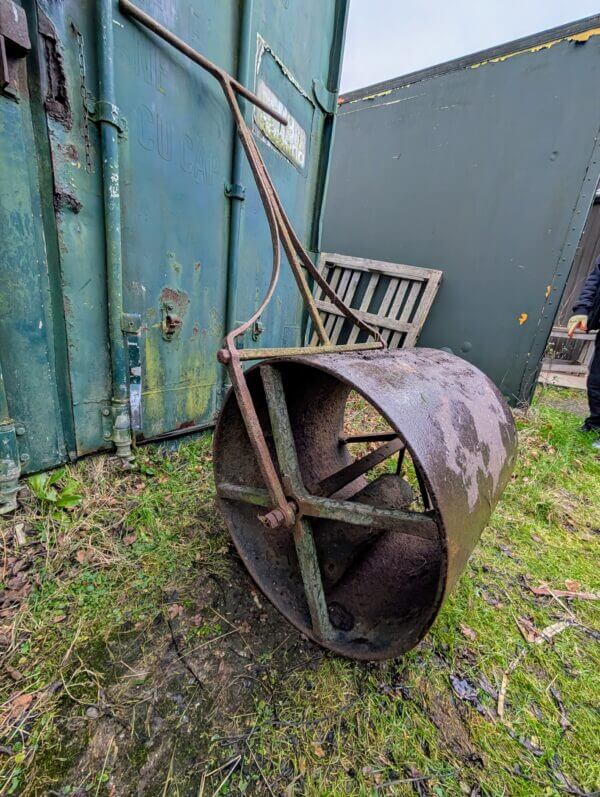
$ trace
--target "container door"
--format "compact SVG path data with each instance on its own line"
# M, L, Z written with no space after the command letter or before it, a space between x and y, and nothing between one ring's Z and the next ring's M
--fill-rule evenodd
M128 19L116 15L115 35L117 88L120 108L126 109L128 128L122 163L123 231L126 311L141 314L143 394L142 401L143 436L147 438L166 432L214 422L222 371L215 358L224 336L224 312L226 291L229 202L224 189L230 178L234 123L217 81L174 49ZM145 11L200 52L232 74L236 71L238 4L218 0L148 3Z

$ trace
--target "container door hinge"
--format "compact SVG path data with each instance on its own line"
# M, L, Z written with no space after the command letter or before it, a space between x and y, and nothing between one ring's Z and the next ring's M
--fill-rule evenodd
M225 195L229 198L244 201L245 197L245 187L237 183L225 183Z
M128 357L130 410L131 429L135 432L142 432L142 376L140 340L141 334L141 314L123 314L121 326L126 341Z
M118 107L110 102L97 100L92 96L90 92L86 92L86 99L85 101L86 109L89 119L96 123L106 123L114 126L117 130L120 138L127 138L128 127L126 119L121 115Z
M18 100L17 69L17 62L28 54L31 48L25 11L12 0L0 0L0 91Z
M338 96L336 92L332 92L328 90L320 79L314 78L312 83L313 87L313 94L316 101L319 106L326 114L333 115L335 114L337 107L337 102Z

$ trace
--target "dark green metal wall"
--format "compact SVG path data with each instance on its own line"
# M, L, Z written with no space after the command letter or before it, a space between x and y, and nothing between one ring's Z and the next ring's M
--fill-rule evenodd
M19 62L18 99L0 93L0 286L0 358L10 419L17 423L20 463L25 473L49 467L69 458L111 447L112 399L104 185L107 169L99 136L99 0L23 0L33 49ZM237 258L235 321L250 315L268 283L271 239L247 163L241 165L238 190L230 191L235 144L233 122L216 80L120 12L113 1L114 77L119 119L117 196L120 204L124 328L133 325L123 341L140 345L142 379L141 428L136 433L138 440L212 424L223 394L224 376L215 354L224 336L230 261ZM243 0L139 0L141 8L229 73L238 74L241 38L247 36L248 85L255 92L263 82L299 124L305 135L303 163L295 163L286 150L263 135L251 106L245 111L287 211L308 248L317 253L322 200L328 165L346 9L346 0L255 0L244 24ZM254 335L247 334L244 346L299 345L305 320L295 284L285 267L277 295ZM232 252L232 204L240 203L237 256ZM170 337L162 325L168 313L182 322Z
M442 269L444 273L441 288L421 337L421 346L446 347L483 369L513 402L530 399L546 344L600 175L600 16L347 95L338 116L329 196L326 204L323 251Z

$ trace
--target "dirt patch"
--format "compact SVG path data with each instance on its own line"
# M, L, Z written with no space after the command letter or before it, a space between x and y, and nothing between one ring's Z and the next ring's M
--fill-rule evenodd
M104 783L107 793L127 797L142 797L172 793L168 784L177 784L178 794L196 794L203 778L211 794L234 764L238 773L250 755L248 743L252 736L257 703L270 700L273 684L285 673L324 654L289 627L243 572L240 564L234 561L234 579L209 578L196 584L193 601L175 595L167 596L164 610L147 629L125 629L115 644L106 649L106 660L112 662L115 670L110 682L100 691L97 705L80 706L65 720L61 735L82 735L86 741L74 765L60 780L61 787L75 789L94 783Z
M422 679L418 689L422 692L426 713L439 732L439 742L441 747L446 749L453 756L469 765L482 764L481 756L470 740L468 725L461 714L461 710L453 701L449 693L436 690L427 679Z

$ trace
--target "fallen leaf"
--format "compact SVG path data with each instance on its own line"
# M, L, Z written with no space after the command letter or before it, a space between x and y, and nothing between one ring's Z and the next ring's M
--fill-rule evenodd
M85 564L90 562L94 555L93 549L79 549L77 552L75 557L78 563Z
M123 545L127 546L131 546L137 539L137 535L135 534L128 534L123 537L122 541Z
M480 686L483 690L485 692L494 699L497 700L498 696L498 690L496 689L485 675L481 675L479 681Z
M169 618L172 620L179 616L183 613L183 606L176 604L172 604L168 607L167 611Z
M552 638L572 625L572 620L561 621L548 626L540 631L535 627L531 621L524 617L519 617L516 621L518 627L525 639L532 644L540 644L551 641Z
M12 720L18 720L30 706L33 700L34 695L29 693L25 693L17 695L8 702L8 717Z
M59 615L54 617L52 621L55 624L57 624L65 620L66 619L66 615L62 614L64 615Z
M313 743L313 749L317 757L322 758L325 756L325 752L321 746L315 743L314 745Z
M552 597L569 598L593 601L600 600L600 595L593 593L565 590L558 590L552 589L546 586L542 586L538 587L529 587L531 592L537 596Z
M467 625L461 624L460 629L463 635L467 638L473 641L477 640L478 636L476 632L471 628Z
M538 742L537 738L533 737L529 739L522 737L520 737L508 728L507 728L509 735L526 749L530 752L537 757L542 757L545 752L535 745L533 741Z
M15 681L20 681L23 677L21 673L17 670L13 668L8 665L5 665L4 668L8 675Z
M31 563L30 559L27 556L22 558L18 559L13 563L11 568L12 574L16 575L23 570L29 567Z
M545 642L544 638L541 634L535 627L531 621L524 617L518 617L515 622L526 641L532 644L539 644Z
M581 589L581 583L578 581L570 579L565 579L565 586L567 590L576 592Z
M6 583L6 585L9 591L15 590L19 590L23 586L25 582L25 573L19 573L14 577L9 579Z

